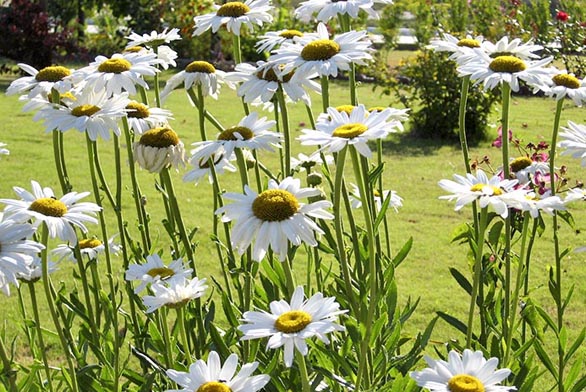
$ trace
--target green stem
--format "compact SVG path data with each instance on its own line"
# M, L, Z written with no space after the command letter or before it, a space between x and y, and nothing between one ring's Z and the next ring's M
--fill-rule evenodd
M167 309L168 308L164 307L159 309L158 316L159 325L162 331L163 342L165 347L164 357L166 366L167 368L171 368L173 362L172 349L171 351L172 346L169 329L167 322Z
M188 339L187 337L185 325L186 321L183 306L178 306L176 309L177 317L177 321L179 332L180 338L183 346L184 358L186 364L191 364L192 360L190 352L191 352Z
M90 290L87 277L86 270L83 265L83 260L79 246L79 244L76 244L73 250L77 263L79 270L80 277L82 284L84 296L86 303L86 309L91 331L93 336L91 337L98 339L99 335L97 327L90 294ZM96 343L96 347L100 347L99 342L93 342Z
M246 162L244 156L240 148L235 148L234 150L237 160L238 169L241 179L242 186L243 188L249 184L248 175L248 171Z
M213 126L219 131L221 132L225 129L219 121L210 113L206 110L204 108L204 117L208 119ZM194 92L193 89L190 89L186 90L190 98L196 106L199 106L200 99L198 99L198 98Z
M295 354L297 358L297 362L299 370L301 382L302 384L302 392L311 392L308 372L306 363L305 358L299 351L295 350Z
M284 139L284 147L285 153L284 164L285 168L284 177L291 176L291 139L290 134L288 113L287 106L285 100L285 96L281 85L279 85L277 92L278 102L279 100L280 111L282 118L282 124Z
M39 315L38 304L34 282L28 282L28 284L33 311L33 315L35 320L35 327L37 332L40 349L44 367L47 379L47 383L50 391L53 391L52 379L48 360L47 355L47 351L48 349L44 342L43 334L41 326L41 320Z
M487 207L481 208L478 233L476 240L476 251L473 269L474 269L474 276L468 317L467 330L466 347L471 348L472 344L473 327L475 307L476 306L479 288L482 283L482 271L484 240L487 222Z
M460 99L459 114L459 135L460 143L463 155L464 162L466 169L466 173L471 173L471 168L469 155L469 151L467 142L466 125L465 119L466 115L467 104L469 89L470 80L470 76L464 76L462 79L462 83Z
M562 290L562 271L560 251L557 212L553 211L552 223L554 247L555 267L555 284L556 288L555 293L556 313L557 329L558 337L562 330L563 324L564 308ZM549 158L550 180L551 196L555 195L557 190L556 185L555 169L556 147L559 130L561 115L563 107L563 99L557 100ZM565 350L558 338L558 378L557 380L559 392L564 392L565 388L564 384L565 360Z
M48 229L46 223L43 223L42 227L41 242L45 247L41 252L42 275L42 279L48 306L50 315L55 326L67 361L70 375L71 383L70 388L75 392L79 391L74 363L73 363L66 339L63 333L62 327L55 309L53 294L51 290L48 270L49 272L48 263Z
M66 171L65 163L63 153L63 134L56 129L52 131L53 141L53 145L54 161L56 168L58 179L60 183L63 194L65 194L71 191L72 187L69 182L68 177ZM51 91L51 99L56 107L60 106L60 94L57 90L53 89Z
M12 370L12 363L9 357L4 344L4 339L0 335L0 359L2 362L3 368L0 374L6 375L6 376L10 390L10 392L19 392L16 384L16 370Z
M203 90L201 84L197 84L197 94L198 96L197 105L199 116L198 116L200 132L201 140L206 142L207 138L206 136L205 115L206 111L204 101Z
M290 296L292 296L294 292L295 288L295 281L293 273L291 267L289 258L287 257L285 261L282 262L283 268L285 273L286 279L287 290L288 290Z
M155 100L156 106L160 108L161 106L160 90L159 83L159 74L157 71L154 76L154 84Z
M321 76L321 80L322 104L322 111L323 113L327 113L327 109L330 105L329 96L329 80L327 76Z
M313 108L309 105L305 104L306 110L308 117L310 123L311 129L316 129L316 125L315 118L312 109Z

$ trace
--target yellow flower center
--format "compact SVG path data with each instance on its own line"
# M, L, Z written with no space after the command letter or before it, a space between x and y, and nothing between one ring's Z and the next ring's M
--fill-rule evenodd
M481 47L480 42L474 39L468 38L463 38L465 39L461 39L457 44L457 46L461 47L476 48Z
M271 189L261 192L255 199L252 204L252 211L257 218L263 221L268 221L272 222L277 221L282 221L290 218L299 210L299 204L297 199L294 195L287 191L279 189Z
M131 69L131 64L128 60L121 58L115 58L113 59L109 59L101 63L98 67L99 72L119 74L123 72Z
M149 130L142 135L139 141L140 144L147 146L161 148L165 148L178 145L180 141L178 136L171 128L165 127L157 127Z
M381 112L387 109L388 109L388 107L376 106L368 109L368 112L372 113L373 112Z
M279 82L286 83L290 81L294 74L294 70L284 75L281 75L281 79L280 80L273 68L270 68L266 70L257 71L256 76L260 79L272 82Z
M510 73L514 73L523 71L527 68L524 61L516 57L508 55L496 57L490 64L489 67L493 72Z
M309 43L303 48L301 52L301 56L304 60L309 61L322 61L327 60L331 58L340 52L340 48L339 44L332 40L326 39L319 39Z
M470 188L470 191L475 192L482 192L484 188L488 186L488 187L492 189L493 193L494 196L498 196L503 194L503 192L500 188L486 184L481 183L477 183Z
M557 74L559 75L555 75L552 79L554 83L558 86L563 86L567 88L574 89L578 89L581 85L580 81L575 76L567 74Z
M192 62L186 66L185 71L189 73L204 73L211 74L215 73L216 70L214 66L208 62L204 61L194 61Z
M162 279L164 279L172 276L176 273L173 270L167 267L158 267L150 269L147 273L148 275L154 278L154 277L158 276Z
M62 66L50 66L42 69L36 74L35 79L40 82L42 81L53 82L57 82L72 74L69 69Z
M79 240L78 244L80 249L92 249L102 245L101 241L97 239L81 239L83 240Z
M275 322L275 328L279 331L285 333L296 333L301 331L308 325L312 322L312 316L305 311L295 310L286 312L280 315Z
M124 49L124 52L131 53L137 53L144 49L142 46L134 46Z
M230 387L229 387L224 383L215 381L211 381L203 384L198 388L196 392L230 392L232 391Z
M235 136L235 132L236 133L240 134L243 140L247 140L251 139L254 135L253 131L246 127L236 126L225 130L218 135L218 140L231 141L241 140Z
M510 167L512 172L517 172L527 167L531 166L532 162L531 158L525 157L520 157L515 159L510 163Z
M344 138L349 139L356 137L362 134L368 130L367 126L363 124L359 123L349 123L340 126L336 128L332 134L332 136Z
M89 117L101 110L98 106L97 106L89 104L84 104L86 105L81 105L76 107L71 110L71 114L74 116L78 117L87 116Z
M40 198L31 203L28 209L37 212L46 216L57 217L63 217L68 211L67 207L64 203L59 200L52 198Z
M250 12L250 8L246 4L239 2L228 2L219 8L216 13L217 16L227 17L231 17L236 18L244 15L249 12Z
M285 30L280 33L279 36L287 39L291 39L295 37L302 37L303 35L303 33L297 30Z
M339 113L344 112L348 114L349 115L353 111L355 107L352 105L343 105L335 107L337 108L336 109Z
M448 382L448 388L450 392L484 392L485 390L484 386L481 381L477 378L473 376L465 374L453 376Z
M127 112L127 116L131 118L147 118L151 115L147 106L141 103L135 101L131 101L126 107L126 109L130 111Z

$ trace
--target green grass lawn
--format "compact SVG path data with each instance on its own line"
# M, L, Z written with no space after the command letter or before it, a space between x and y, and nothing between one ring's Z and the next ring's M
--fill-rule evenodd
M408 297L421 298L419 307L404 333L410 335L422 330L439 310L465 320L469 304L467 296L450 275L448 267L465 268L468 248L450 243L451 234L462 223L471 219L471 210L467 208L455 213L453 204L437 199L443 192L436 184L440 180L465 171L459 146L393 135L385 143L385 184L404 198L404 205L398 213L388 212L394 249L398 248L412 236L414 241L413 248L407 259L397 272L399 295L404 303ZM30 180L35 180L58 191L59 185L54 169L51 135L44 133L42 124L34 122L30 113L22 113L19 99L0 94L0 120L3 126L0 141L8 144L11 155L0 158L0 198L13 198L12 186L19 186L30 190ZM199 245L196 255L199 277L217 276L219 269L216 253L210 238L212 215L211 186L203 179L198 186L181 182L183 171L174 175L175 186L188 227L199 227L196 237ZM516 137L536 143L550 138L555 102L540 98L513 98L511 112L511 122ZM575 284L574 299L565 314L572 337L583 327L586 320L586 286L582 284L586 279L586 253L574 253L564 259L564 278L565 290ZM547 309L553 312L554 305L548 293L546 268L553 263L553 249L550 230L546 230L535 251L532 263L532 296ZM66 161L74 189L80 191L91 190L87 161L84 136L73 130L65 134ZM165 105L174 112L175 119L171 125L180 135L188 150L191 143L198 140L197 114L182 91L175 91ZM231 90L223 87L219 101L207 100L208 109L226 126L235 125L243 115L239 100ZM160 196L153 185L158 178L141 170L139 180L148 200L147 207L151 215L154 237L167 241L160 222L164 215L159 202ZM576 202L572 208L579 231L574 232L563 224L561 234L562 248L585 245L586 208ZM4 310L3 321L10 337L21 332L17 294L10 297L0 297L0 305ZM359 101L369 106L385 106L391 103L390 98L371 92L371 85L362 85L359 89ZM471 149L471 157L480 159L486 155L490 156L495 168L501 159L500 150L490 147L490 140ZM292 106L290 115L294 138L308 122L304 106ZM112 181L114 170L112 142L99 141L103 166ZM586 179L586 173L576 161L562 156L557 163L568 165L570 182ZM562 117L562 126L570 119L579 123L586 123L586 110L574 108L569 101ZM432 341L440 343L461 335L445 324L438 322ZM350 97L344 83L333 83L331 105L347 104ZM64 281L68 286L73 284L71 275L75 265L63 261L53 278L55 282ZM223 187L230 191L238 191L239 176L229 174L221 179ZM125 193L124 208L134 213L128 188ZM19 341L21 356L26 356L25 342L22 336ZM108 212L111 234L115 234L113 214ZM270 167L276 168L277 160L264 155ZM314 97L314 108L322 107L319 97ZM215 133L210 125L207 133L213 137ZM123 279L123 272L118 264L119 279ZM131 229L136 233L135 222L130 222ZM496 123L499 115L496 111L492 119ZM551 225L551 220L545 217L546 224ZM97 234L98 226L90 228ZM127 168L123 167L121 171L127 175ZM492 137L497 137L495 126Z

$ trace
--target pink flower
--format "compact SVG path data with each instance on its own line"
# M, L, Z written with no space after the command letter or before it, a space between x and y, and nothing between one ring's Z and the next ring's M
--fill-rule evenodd
M566 22L569 18L569 14L563 11L559 10L558 10L555 19L562 22Z
M493 141L492 146L495 147L499 148L502 147L502 127L499 127L497 131L498 133L498 137ZM509 141L511 141L513 135L512 130L509 130Z

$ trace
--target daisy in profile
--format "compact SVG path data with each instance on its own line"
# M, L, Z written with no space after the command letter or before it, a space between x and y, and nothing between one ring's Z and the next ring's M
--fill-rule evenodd
M391 133L397 132L401 129L399 120L390 119L393 113L391 109L386 109L380 112L369 113L363 105L357 105L349 114L345 111L340 111L331 107L327 109L327 114L319 118L315 130L306 129L302 130L302 135L298 138L302 145L308 145L312 146L317 145L322 146L320 150L326 150L333 153L341 150L348 145L353 146L362 155L368 158L373 154L368 145L368 141L378 139L382 139Z
M237 91L238 96L243 97L245 103L252 103L258 99L264 103L271 102L279 87L281 87L287 96L294 102L301 100L307 105L312 104L307 90L312 90L321 94L321 85L311 80L317 77L317 73L295 76L296 72L292 71L286 74L280 72L282 66L276 65L262 61L258 61L256 67L247 63L236 64L235 71L227 74L226 79L233 82L242 82Z
M204 97L208 96L217 99L220 86L224 81L226 73L216 69L211 63L204 61L194 61L186 66L184 70L171 77L167 82L161 93L161 99L165 98L175 89L182 85L187 90L197 86L201 86Z
M162 126L168 125L169 120L173 119L171 111L155 107L149 107L146 105L136 101L130 101L126 106L126 114L130 129L131 129L137 134L141 135L150 129Z
M311 218L322 219L333 219L333 215L325 210L333 205L329 201L323 200L307 204L302 203L299 199L321 195L321 190L313 188L301 188L299 179L287 177L280 184L273 180L269 180L268 189L258 194L245 185L245 194L228 193L224 194L224 198L235 202L218 209L215 214L222 214L222 222L236 221L232 231L232 243L241 255L252 245L252 259L261 262L270 247L282 262L286 259L289 241L293 246L299 246L303 243L313 247L318 245L315 237L315 233L323 234L323 232Z
M85 239L79 239L78 244L82 257L85 256L90 260L97 260L99 254L104 253L106 248L103 242L96 238L89 238ZM60 261L66 258L71 261L77 262L73 246L69 244L61 244L51 251L51 254L55 260ZM108 245L110 253L117 254L121 251L121 246L114 241L115 235L108 240Z
M284 300L270 302L270 313L265 311L248 311L244 313L242 321L246 323L237 328L244 334L240 340L249 340L269 337L267 348L274 349L284 346L284 360L287 367L292 366L295 347L304 357L308 352L307 339L316 337L328 345L329 341L327 334L337 331L345 331L344 327L336 323L338 316L345 313L345 310L340 310L340 306L334 297L324 297L322 293L317 293L305 301L304 287L298 286L295 290L289 304Z
M389 207L393 208L398 213L398 208L403 206L403 199L395 191L391 190L387 190L383 191L382 195L374 188L373 194L377 212L381 210L382 205L386 199L390 196ZM350 184L352 189L349 196L350 203L353 208L361 208L362 204L362 200L358 186L354 184Z
M520 185L525 185L535 180L535 177L539 174L545 175L549 173L549 163L547 162L537 160L537 161L527 156L522 156L511 160L510 165L509 164L511 173L518 181Z
M315 20L325 23L339 15L348 15L352 18L357 18L360 10L365 11L370 18L379 19L379 15L373 8L375 2L386 4L392 4L392 0L380 0L376 1L370 0L350 0L346 1L328 0L308 0L300 3L295 10L295 17L306 23L311 21L315 13L317 13Z
M273 152L275 148L279 148L282 137L280 133L269 131L277 123L273 120L267 120L267 117L258 118L258 112L252 112L241 120L237 126L226 129L217 135L217 140L213 140L198 142L192 144L195 148L192 152L192 160L196 160L199 162L202 158L204 161L223 155L229 157L233 154L235 148L245 148L253 150L259 149Z
M554 59L550 57L537 61L527 61L511 55L504 55L493 58L486 53L481 51L477 51L478 56L474 61L469 61L457 68L459 76L465 76L469 75L474 84L484 83L484 90L493 89L501 84L506 83L510 85L512 91L516 92L519 91L519 80L523 81L533 88L538 88L546 84L546 82L550 77L550 70L544 67Z
M10 153L9 149L3 148L7 145L4 143L0 143L0 155L9 155Z
M285 29L277 31L269 31L258 37L257 41L255 45L256 49L258 53L267 52L272 52L276 48L280 46L285 42L294 43L296 39L304 36L304 33L298 30L292 29Z
M271 23L274 17L268 12L273 10L269 0L246 0L245 2L233 1L224 3L223 5L212 5L215 12L208 14L194 17L195 27L193 36L197 36L202 34L206 31L211 28L213 33L217 32L221 26L226 25L227 31L239 36L242 24L246 26L252 31L254 25L262 26L265 23Z
M179 28L173 28L169 31L166 27L163 32L159 33L153 30L150 34L144 34L140 35L133 31L129 36L126 37L129 41L125 47L128 48L138 46L144 46L152 48L155 47L159 47L160 45L167 44L173 41L182 39L179 33Z
M167 370L167 376L182 388L177 390L168 390L165 392L191 392L196 391L219 392L255 392L260 390L269 382L270 377L264 374L252 376L251 375L257 368L260 363L256 362L244 364L236 374L238 363L238 356L234 354L229 355L223 365L218 354L214 351L209 352L207 363L201 359L190 365L188 372L181 372L171 369Z
M9 284L11 283L18 287L18 277L22 274L27 275L36 256L45 246L29 239L35 231L34 227L27 223L18 223L9 219L4 219L0 224L0 288L6 295L10 295L10 289Z
M566 210L564 203L559 196L541 195L534 192L528 192L525 196L525 198L514 199L510 201L510 206L521 211L529 212L532 218L536 219L539 217L540 211L542 211L549 215L553 215L555 211L561 211Z
M153 76L160 70L155 66L160 63L155 53L145 52L115 54L110 57L100 56L96 57L95 61L91 63L87 66L73 73L71 79L76 82L83 81L96 92L105 89L108 96L120 94L125 91L132 95L137 95L136 84L145 89L150 88L143 78L145 76Z
M568 97L573 100L574 104L580 107L586 102L586 82L584 79L580 80L575 75L567 73L566 71L555 70L550 80L546 79L546 86L542 89L546 96L554 97L558 100Z
M40 97L46 99L50 96L53 88L62 93L68 91L72 86L71 82L66 78L72 74L73 70L67 68L62 66L51 66L38 70L31 66L23 63L18 63L19 68L30 75L17 79L10 84L6 91L6 95L11 95L22 94L28 91L27 99L31 99L36 97Z
M449 58L455 61L459 64L463 64L471 60L475 59L478 55L474 49L479 48L484 40L483 36L478 36L474 37L468 34L465 38L460 39L448 33L443 33L440 38L435 38L430 41L429 47L438 52L450 52L451 54Z
M18 273L17 277L20 281L24 281L30 283L36 282L42 278L42 262L41 258L37 256L33 256L33 261L28 267L26 273ZM47 261L47 265L48 273L51 274L57 270L56 264L50 261Z
M183 143L172 129L168 127L157 127L144 132L141 136L138 142L134 142L134 158L140 167L152 173L158 173L165 168L169 167L173 167L177 168L185 165L185 151Z
M564 149L561 153L561 155L570 155L574 158L581 159L581 163L582 167L586 167L586 126L569 121L568 123L568 127L562 127L563 131L559 134L560 140L558 146Z
M486 40L481 43L480 50L488 55L489 57L494 58L501 56L513 56L525 61L539 59L540 56L533 52L539 52L543 50L543 46L533 44L532 39L525 43L524 44L520 38L516 38L510 41L508 36L505 36L495 43Z
M439 181L439 186L446 191L451 192L450 195L441 196L438 198L450 201L456 199L456 203L455 210L457 211L466 205L478 200L481 209L491 205L495 212L505 219L508 215L508 208L513 206L513 204L522 203L528 191L523 189L514 189L518 182L517 180L504 180L497 176L493 176L490 180L482 170L477 170L476 175L469 173L465 177L458 175L453 175L456 181L444 180Z
M190 158L189 161L193 169L184 175L183 181L188 182L193 182L197 185L200 179L205 176L208 176L209 182L211 185L213 182L213 178L211 170L212 164L217 175L222 175L224 171L235 172L237 170L235 166L231 164L224 154L219 154L217 155L213 155L208 159L204 158L196 159Z
M32 118L36 121L43 119L46 132L50 132L55 129L65 132L71 129L76 129L80 132L86 132L91 140L95 141L100 137L106 140L110 140L110 131L113 131L116 135L120 135L120 130L117 121L126 115L126 108L129 102L127 93L116 95L109 97L105 90L95 91L91 89L85 89L75 93L73 100L68 100L66 105L46 105Z
M480 350L475 352L465 349L462 356L454 350L450 351L447 362L442 360L434 360L426 356L424 357L429 367L421 371L414 371L410 373L410 377L415 380L418 386L428 389L433 392L452 392L456 391L479 392L505 392L517 389L512 386L500 386L499 384L508 377L511 371L507 368L496 370L499 361L495 357L486 360Z
M564 200L564 204L570 203L576 201L582 201L586 200L586 190L582 188L578 187L574 188L569 189Z
M164 281L159 280L150 286L150 290L153 295L146 295L142 297L143 303L147 308L146 313L151 313L164 306L175 308L183 306L192 300L203 296L208 286L205 285L206 279L199 279L196 277L190 279L184 278L180 278L168 279Z
M98 224L95 214L102 209L93 202L78 202L91 193L87 192L69 192L58 200L55 196L52 189L48 187L42 188L37 181L31 181L32 193L20 187L13 188L20 200L10 199L0 199L0 202L5 204L4 217L18 222L33 221L33 226L37 227L44 223L51 238L59 238L72 244L77 243L77 236L74 229L75 227L87 234L86 222Z
M298 169L301 170L310 171L312 167L319 165L323 165L324 163L320 154L318 153L314 153L308 156L302 153L298 153L297 157L291 157L291 169L294 170ZM328 154L329 155L324 155L326 165L330 165L334 163L334 159L333 156Z
M321 22L317 28L317 34L306 35L294 43L284 42L281 47L275 50L275 54L269 58L269 62L283 65L282 73L288 73L296 68L296 75L304 75L316 72L321 76L337 76L339 70L346 71L350 69L350 64L366 65L372 58L373 49L366 31L352 31L335 36L331 40L326 26Z
M142 264L130 264L125 274L125 279L128 281L139 281L139 285L134 290L137 294L144 290L148 286L158 282L173 279L183 280L191 277L192 269L186 268L182 260L182 259L173 260L167 267L158 254L154 254L146 257L146 263Z

